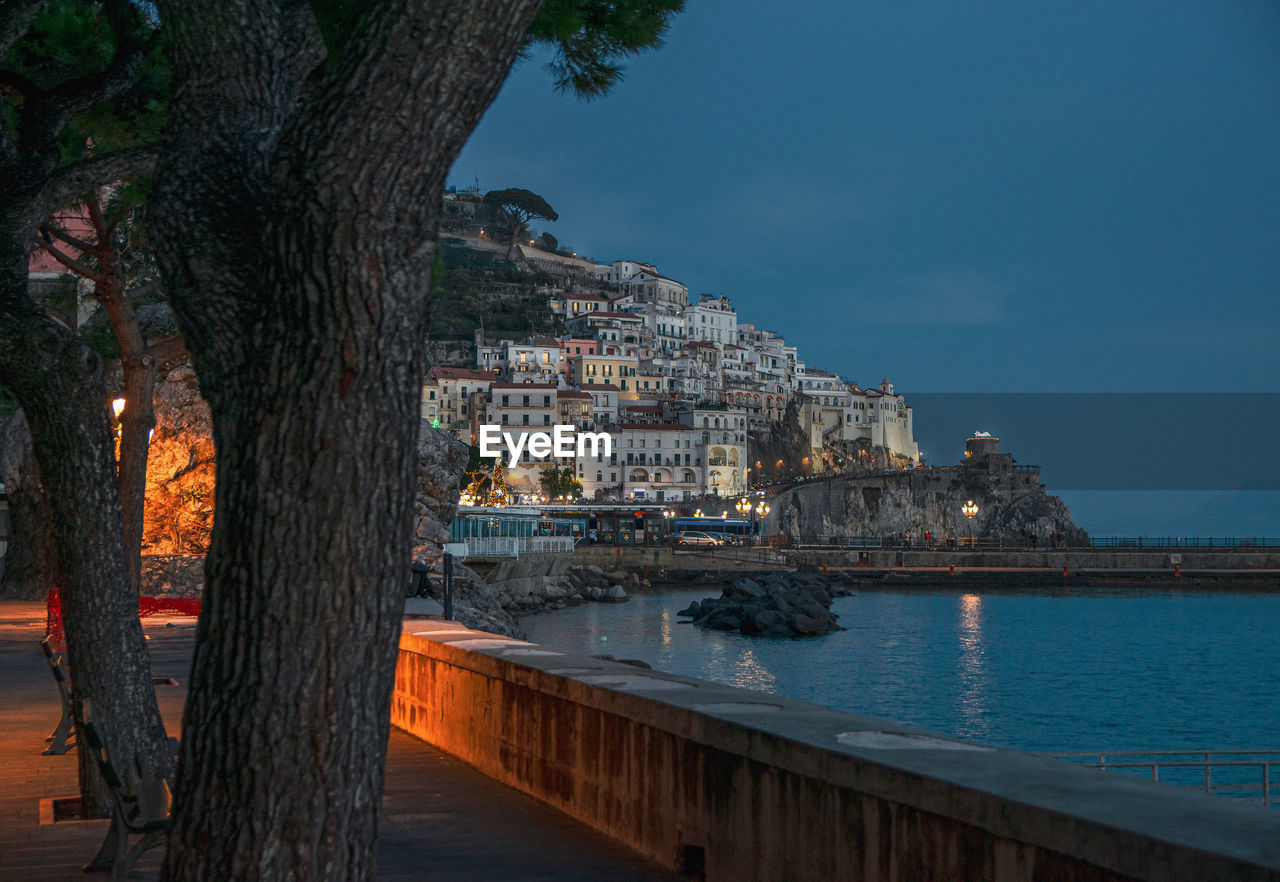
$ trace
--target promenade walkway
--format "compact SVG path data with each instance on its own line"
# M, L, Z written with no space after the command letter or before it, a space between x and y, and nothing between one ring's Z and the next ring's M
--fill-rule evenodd
M537 801L492 780L461 761L394 729L389 745L379 849L379 879L462 882L541 880L642 882L678 879L643 856ZM77 754L43 757L40 752L60 713L57 694L38 645L44 634L44 604L0 601L0 880L35 882L105 879L107 874L85 875L80 869L105 836L107 821L40 823L40 800L75 795ZM161 710L170 733L178 735L194 635L190 619L144 618L155 677L176 677L179 687L157 687ZM143 857L129 879L157 880L161 856L157 851Z

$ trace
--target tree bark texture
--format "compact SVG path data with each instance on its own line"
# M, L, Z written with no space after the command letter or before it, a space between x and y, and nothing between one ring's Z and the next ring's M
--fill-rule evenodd
M169 776L173 767L151 680L151 670L137 609L137 592L131 589L124 561L113 444L98 356L66 329L54 322L26 296L26 258L36 230L34 222L25 241L13 242L6 227L0 250L7 252L0 278L0 381L19 399L29 424L35 456L47 494L62 581L59 585L78 728L83 723L78 710L83 699L91 700L93 717L110 737L112 750L127 778L137 780L140 771L153 776ZM79 751L81 788L86 804L105 812L109 803L89 751Z
M175 98L152 202L153 245L212 414L217 455L216 513L188 703L166 879L356 880L373 878L392 681L412 532L422 342L443 182L454 157L504 79L540 0L392 2L366 8L335 57L326 59L309 6L243 1L214 6L162 2L174 66Z
M124 388L124 408L118 416L119 440L117 447L118 487L122 510L122 536L130 582L135 592L139 591L149 440L155 424L153 399L157 372L157 362L145 339L132 303L121 256L117 249L115 224L104 217L101 193L95 189L83 202L94 236L92 241L78 240L53 225L43 225L41 244L45 251L70 270L93 283L93 297L104 309L119 347ZM64 244L78 248L83 256L78 259L70 257L63 248ZM82 257L92 257L93 264L87 264Z
M0 588L0 597L42 601L58 583L56 553L48 497L40 478L25 417L20 408L0 417L0 483L4 483L8 503L9 533Z
M58 137L73 114L130 88L143 48L121 44L118 55L100 75L45 89L21 83L26 92L14 107L16 131L0 125L0 383L16 396L26 416L43 485L47 493L61 579L60 589L77 729L83 727L82 702L90 699L94 719L102 725L124 777L135 781L140 774L168 776L173 766L156 701L145 643L124 561L114 451L100 360L79 338L44 312L27 296L27 266L39 224L94 186L146 170L149 153L144 149L99 156L59 168ZM40 3L20 2L0 6L0 57L23 35ZM88 751L79 751L81 783L87 806L105 808L104 790ZM112 15L137 14L115 0Z

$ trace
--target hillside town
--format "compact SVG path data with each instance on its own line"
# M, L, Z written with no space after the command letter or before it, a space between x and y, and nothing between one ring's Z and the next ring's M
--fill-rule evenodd
M664 502L739 495L784 476L838 469L859 454L919 462L911 408L887 378L869 388L808 363L781 333L759 327L740 316L727 296L706 294L691 299L688 287L645 262L628 259L599 265L575 256L541 249L517 245L517 260L557 273L563 283L551 289L545 307L549 326L563 330L511 340L489 340L476 330L473 366L432 366L422 389L422 417L467 444L476 444L482 425L495 425L514 436L570 424L580 431L609 433L613 450L558 458L534 458L525 449L505 478L516 493L537 495L546 469L571 470L585 499ZM803 435L806 444L797 463L763 459L763 441L783 430ZM484 248L483 229L467 245Z

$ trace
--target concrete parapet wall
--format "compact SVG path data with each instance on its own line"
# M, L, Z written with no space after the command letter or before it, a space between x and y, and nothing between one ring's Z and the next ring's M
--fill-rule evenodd
M1172 570L1171 554L1180 556L1182 570L1280 570L1280 549L1229 550L1161 549L1033 549L925 550L919 547L866 549L870 567L894 567L900 554L906 567L945 567L1036 568L1082 570ZM568 560L574 564L594 564L606 569L623 568L639 572L647 566L651 573L661 570L759 570L766 559L777 558L781 569L785 560L792 566L849 566L858 563L860 549L828 550L741 548L733 547L717 550L672 549L668 547L577 546Z
M1274 810L1013 752L972 745L896 724L768 695L559 652L438 622L408 621L401 639L391 723L676 869L704 867L707 880L953 880L1280 879L1280 839Z
M607 570L623 568L651 578L660 570L675 571L756 571L761 570L760 555L751 555L752 550L730 547L719 550L683 548L674 551L670 546L657 546L637 547L597 545L579 545L573 550L572 563L583 565L593 564Z

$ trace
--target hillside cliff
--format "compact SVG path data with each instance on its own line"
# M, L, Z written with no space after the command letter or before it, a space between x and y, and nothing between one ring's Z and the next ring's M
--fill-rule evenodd
M1069 509L1059 498L1046 494L1037 472L994 473L960 467L914 470L873 477L849 476L803 485L779 495L769 519L769 532L780 531L795 540L825 538L874 537L899 543L908 531L917 545L923 542L927 530L938 543L949 537L998 538L1015 545L1025 542L1033 531L1042 544L1056 532L1068 546L1087 542L1087 532L1073 524ZM971 522L960 508L971 499L979 508Z

